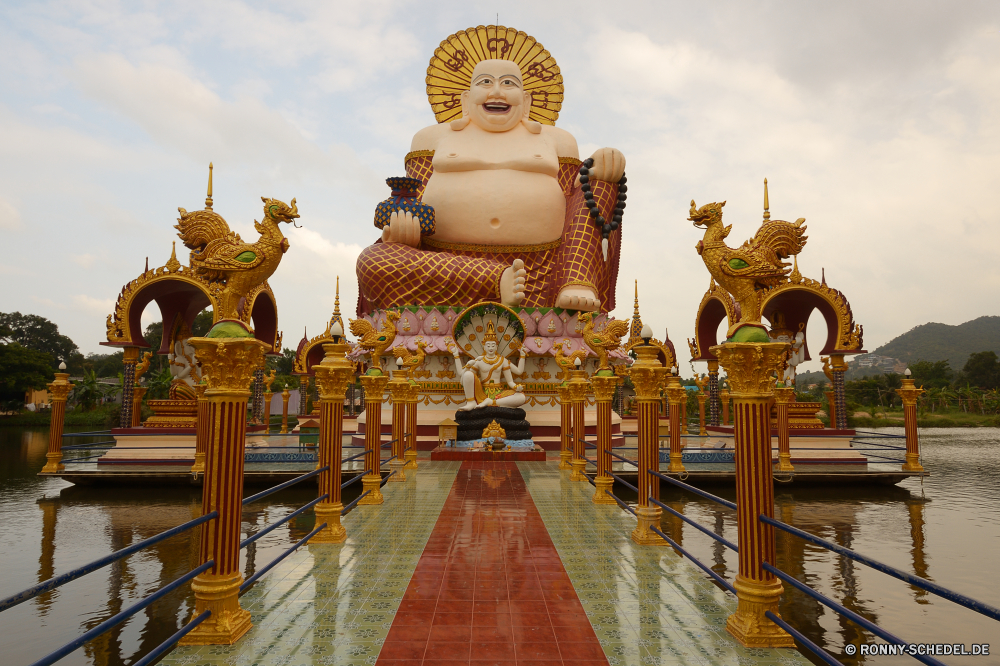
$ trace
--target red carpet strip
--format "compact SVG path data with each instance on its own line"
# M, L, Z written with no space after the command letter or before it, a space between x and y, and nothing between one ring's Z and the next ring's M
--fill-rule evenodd
M451 664L541 666L605 666L609 664L514 462L464 462L416 568L376 663L387 666L447 665Z

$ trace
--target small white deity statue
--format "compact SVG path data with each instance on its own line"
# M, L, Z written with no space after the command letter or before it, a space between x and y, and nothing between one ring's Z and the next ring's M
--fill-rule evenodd
M168 359L172 379L170 391L171 399L193 399L197 396L193 388L201 379L201 371L195 356L195 347L188 341L192 334L186 323L180 322L176 328Z
M458 410L467 411L478 407L493 406L516 408L524 404L526 400L523 384L516 384L513 380L513 375L523 376L527 351L520 347L520 359L517 366L512 366L509 360L497 354L498 344L495 328L492 321L487 323L483 343L484 354L474 358L462 366L460 352L457 345L452 345L450 349L455 360L456 374L460 376L467 402Z
M805 352L804 349L804 334L801 330L795 334L794 341L788 340L792 344L791 353L787 361L787 364L782 377L782 380L785 386L792 386L795 382L797 365L804 361Z

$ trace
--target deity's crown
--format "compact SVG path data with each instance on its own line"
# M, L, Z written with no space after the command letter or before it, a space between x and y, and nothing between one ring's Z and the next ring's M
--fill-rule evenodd
M478 62L488 59L509 60L516 63L521 71L524 90L532 94L532 103L529 118L543 124L554 125L559 113L563 99L563 79L556 61L535 38L515 29L497 25L473 27L456 33L443 40L430 61L425 81L428 99L439 123L448 122L462 117L460 95L469 89L474 68Z
M485 334L483 339L483 343L491 341L496 343L498 340L494 324L491 320L486 323L486 329Z

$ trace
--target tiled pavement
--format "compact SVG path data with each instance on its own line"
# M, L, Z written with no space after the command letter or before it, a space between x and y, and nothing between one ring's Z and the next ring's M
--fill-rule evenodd
M604 654L520 475L515 462L464 462L432 535L428 541L378 659L379 666L455 665L496 666L507 664L522 666L608 666Z
M253 629L234 646L178 647L159 663L171 666L313 666L368 666L374 664L403 596L405 590L460 467L460 462L420 463L420 469L403 483L386 485L382 490L386 500L382 505L358 507L343 519L349 538L343 545L308 545L293 554L265 576L240 599L243 606L252 612Z
M341 546L306 546L283 561L241 599L253 615L254 628L236 645L175 648L160 663L172 666L305 666L309 665L370 666L393 655L388 651L380 655L397 615L416 612L430 618L429 640L435 624L426 607L412 606L404 591L421 588L425 570L421 556L429 544L428 556L444 544L428 540L440 516L457 528L497 526L496 534L506 534L511 524L497 508L506 493L496 492L496 502L485 511L471 510L468 479L463 517L441 513L462 463L420 461L420 469L403 483L386 485L384 505L359 507L344 519L350 538ZM565 569L610 665L708 664L809 664L796 651L743 649L724 631L725 618L735 609L736 601L668 548L634 546L628 537L635 519L613 506L595 506L590 500L594 488L586 482L574 482L552 462L516 463L532 501L538 517L524 522L525 541L533 552L546 531L559 557L543 557L534 565L539 586L532 599L507 599L511 619L509 635L495 616L492 624L472 622L469 635L470 658L473 638L506 637L537 631L550 628L562 648L561 637L587 638L587 625L569 613L553 613L542 586L541 570L560 580L555 565ZM481 475L482 483L513 488L512 474ZM517 586L516 569L507 564L508 591L531 589ZM478 570L472 584L482 583L482 592L495 588ZM442 597L443 583L434 596L436 612ZM458 609L459 598L450 602L457 616L468 611ZM543 623L540 603L544 602L549 624Z
M805 665L810 663L795 650L745 649L725 631L726 618L736 609L736 599L713 584L701 571L667 547L637 546L629 539L636 519L616 506L592 504L593 486L586 482L573 482L552 463L518 462L518 466L539 513L612 666L627 665Z

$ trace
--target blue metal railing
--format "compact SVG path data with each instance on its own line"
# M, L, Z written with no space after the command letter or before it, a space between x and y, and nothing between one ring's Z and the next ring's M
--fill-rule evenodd
M364 476L372 473L372 469L368 469L358 474L353 478L341 484L341 488L342 490L350 485L363 478Z
M834 658L825 651L787 623L771 611L765 611L765 616L792 636L797 641L804 646L824 662L830 666L844 666L841 662Z
M253 502L296 484L302 481L316 476L330 469L329 465L302 475L261 492L246 498L242 499L242 505L246 505Z
M199 625L211 615L211 610L206 610L170 637L132 666L148 666L169 650L185 636Z
M324 495L306 504L263 529L259 531L240 542L240 550L261 538L275 529L296 517L329 497L329 493Z
M59 575L0 601L0 613L10 608L102 568L130 555L217 517L218 513L214 511L125 548L63 574Z
M323 523L285 551L241 584L240 589L240 593L244 592L261 577L267 573L275 566L300 547L306 543L314 536L327 526L327 523Z
M215 566L214 560L210 560L170 583L126 609L106 620L84 634L33 663L31 666L48 666L68 655L89 641L105 633L117 625L131 617L148 606L191 580L201 573Z

